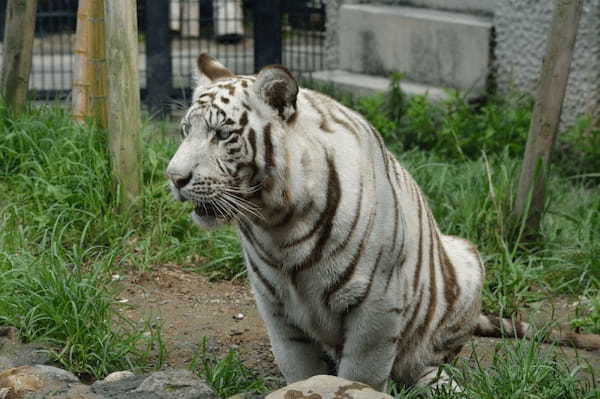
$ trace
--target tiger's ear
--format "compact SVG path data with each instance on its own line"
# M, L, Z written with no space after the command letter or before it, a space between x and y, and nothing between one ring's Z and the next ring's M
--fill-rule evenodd
M276 110L281 118L285 121L289 121L292 116L296 114L296 103L298 91L298 85L296 80L287 68L279 65L272 65L263 68L259 73L254 84L254 89L257 95L266 103Z
M232 77L235 75L214 58L205 53L203 53L198 56L197 61L196 81L198 87L207 85L218 79Z

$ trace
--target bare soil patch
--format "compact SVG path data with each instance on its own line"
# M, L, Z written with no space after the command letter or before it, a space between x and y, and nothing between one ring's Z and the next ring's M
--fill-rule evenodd
M256 308L253 296L246 281L230 282L225 281L211 282L206 278L193 272L182 270L176 266L162 266L159 271L129 274L122 277L123 290L118 298L127 305L122 308L123 313L131 319L140 321L151 318L162 324L162 333L168 352L167 367L184 368L188 366L197 352L203 337L208 337L210 350L222 357L231 350L236 350L246 365L255 370L262 376L281 377L273 359L266 330Z

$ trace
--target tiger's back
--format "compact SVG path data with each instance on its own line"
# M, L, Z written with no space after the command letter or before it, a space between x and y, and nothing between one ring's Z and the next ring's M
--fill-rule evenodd
M284 163L276 168L285 180L272 187L287 187L287 205L277 209L278 215L286 215L284 219L272 218L253 224L242 222L240 231L254 289L258 297L262 315L267 320L280 317L298 327L293 339L309 346L323 346L338 365L338 373L345 378L357 379L379 387L390 374L380 363L395 354L393 373L394 379L410 384L415 384L424 373L453 357L472 332L478 315L483 271L479 256L471 244L463 240L441 235L421 190L409 174L385 148L379 135L361 116L322 94L302 89L298 93L298 115L286 130L286 142L281 145L295 152L281 157ZM280 356L278 363L296 363L295 355L288 360Z

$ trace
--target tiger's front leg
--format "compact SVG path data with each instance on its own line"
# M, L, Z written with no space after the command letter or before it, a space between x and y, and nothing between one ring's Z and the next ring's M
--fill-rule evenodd
M266 325L276 363L284 376L288 384L298 381L303 380L315 375L324 374L328 374L328 366L324 358L321 347L307 336L298 328L289 322L285 315L282 312L282 307L272 303L259 295L256 295L257 306Z
M373 388L380 391L384 390L396 357L396 341L397 321L393 314L382 314L378 312L370 313L363 311L364 307L354 310L346 319L344 331L345 338L342 350L339 355L338 376L349 380L362 382L369 385Z

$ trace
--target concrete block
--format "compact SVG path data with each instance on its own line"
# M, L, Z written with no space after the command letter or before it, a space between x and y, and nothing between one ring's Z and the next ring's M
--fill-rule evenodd
M365 96L386 91L389 87L390 81L388 78L379 76L362 74L340 70L317 71L311 74L312 79L318 82L326 84L330 84L337 88L345 90L359 96ZM425 95L430 99L434 101L440 101L448 98L448 94L445 89L426 85L402 81L401 86L402 91L408 95Z
M433 9L454 11L478 14L493 15L495 5L493 0L380 0L379 3L388 4L420 7Z
M490 46L492 22L489 18L452 12L397 6L355 4L357 5L342 5L340 12L339 34L340 48L340 69L356 72L383 76L395 71L403 73L408 80L425 84L479 92L485 89L490 61Z

